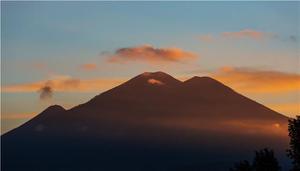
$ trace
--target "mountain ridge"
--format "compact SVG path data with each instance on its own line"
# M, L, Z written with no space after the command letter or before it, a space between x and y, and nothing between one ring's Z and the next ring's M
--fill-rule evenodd
M72 111L78 107L86 106L84 104L92 104L98 107L97 103L102 103L104 98L113 98L108 102L112 102L114 100L121 100L118 96L120 94L132 97L127 98L124 100L132 100L134 96L139 97L144 93L147 94L148 90L150 93L148 98L151 98L151 94L156 93L161 93L162 97L156 96L152 97L154 102L158 98L169 98L169 96L173 96L172 98L181 98L185 100L188 98L196 97L195 101L198 103L210 101L210 98L218 98L222 100L223 96L229 96L226 94L233 94L238 97L243 100L250 101L254 103L258 104L259 107L264 107L280 116L280 117L288 119L289 118L285 116L264 106L263 105L240 94L234 91L234 90L220 82L210 77L204 76L203 77L195 76L189 79L184 81L180 81L169 75L160 71L156 72L145 72L137 76L118 86L104 92L96 96L86 103L78 105L71 109L67 110L62 107L63 106L55 105L50 106L38 115L37 114L36 118L47 115L54 115L58 113L68 112ZM154 79L162 82L166 84L154 85L148 82L149 79ZM135 95L131 92L132 90L137 91L137 87L142 87L144 88ZM178 89L183 89L183 93L179 95L174 96L174 92L179 91ZM197 91L203 96L199 100L199 95ZM217 92L216 97L211 92ZM200 90L201 87L206 89L204 91ZM171 92L164 93L168 90L171 89ZM139 98L133 102L141 100ZM99 98L101 102L97 102ZM127 92L128 88L131 91ZM223 103L227 103L225 100Z
M29 164L37 160L44 165L51 166L52 170L56 170L62 166L71 170L77 170L73 166L83 167L89 165L95 168L99 167L105 170L119 170L104 162L102 167L98 166L98 158L109 163L120 163L124 160L139 161L139 165L132 163L125 167L129 170L147 170L148 165L156 169L175 170L164 156L168 156L174 160L176 166L185 168L186 159L190 159L192 168L198 167L196 156L208 157L212 151L221 156L229 156L233 155L231 151L237 151L234 160L244 152L248 150L255 150L262 146L269 145L281 151L286 151L281 148L287 146L287 122L288 118L238 93L220 82L209 77L194 77L186 81L180 81L163 72L145 72L133 78L122 84L96 96L86 103L77 106L68 110L58 105L50 106L40 114L21 126L1 136L5 148L4 155L4 166L10 170L21 170L17 166L36 171L36 166ZM35 156L45 156L50 154L61 155L61 159L50 159L36 158ZM210 170L223 170L220 168L209 167L206 159L201 163ZM32 153L32 156L24 158L17 149L21 150L25 154ZM94 157L88 160L81 157L90 155ZM248 139L255 139L255 141L244 142ZM76 155L71 152L80 149ZM150 160L151 156L156 156L157 160L153 159ZM61 164L61 160L70 162ZM217 158L222 163L223 157ZM152 160L155 164L147 163ZM25 143L27 148L23 149ZM41 150L36 150L37 146ZM119 150L123 151L120 155ZM17 159L21 161L14 162ZM240 144L244 144L241 148Z

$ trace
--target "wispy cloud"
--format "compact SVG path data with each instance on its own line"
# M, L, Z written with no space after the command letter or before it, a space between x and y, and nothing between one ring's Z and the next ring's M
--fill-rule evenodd
M203 34L199 36L199 39L200 41L209 43L218 40L235 40L246 39L258 41L264 40L272 38L278 38L278 35L277 35L273 33L260 31L252 29L241 29L243 30L235 31L230 31L222 32L215 34L207 33L209 34ZM291 39L295 38L293 37L289 38Z
M243 38L247 38L251 39L260 40L264 39L270 35L270 33L269 33L258 31L251 29L246 29L242 30L233 32L223 32L222 35L223 37L228 38L239 38L237 39Z
M113 54L109 55L109 62L120 63L122 63L130 61L142 61L150 63L165 62L177 62L189 60L196 58L197 55L191 52L186 51L179 48L156 48L150 45L140 45L142 46L131 47L121 48L116 50Z
M212 76L213 77L236 89L241 92L250 93L257 93L261 94L274 93L283 93L296 91L300 91L300 76L299 74L279 72L280 71L271 71L246 68L224 67L213 73Z

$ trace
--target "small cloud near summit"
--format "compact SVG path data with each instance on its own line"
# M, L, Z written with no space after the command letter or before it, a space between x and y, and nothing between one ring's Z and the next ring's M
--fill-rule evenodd
M53 89L50 85L46 85L42 87L41 87L39 91L40 95L40 99L43 100L51 99L53 94Z
M165 84L161 81L156 79L148 79L148 81L146 81L150 84L157 85L163 85Z

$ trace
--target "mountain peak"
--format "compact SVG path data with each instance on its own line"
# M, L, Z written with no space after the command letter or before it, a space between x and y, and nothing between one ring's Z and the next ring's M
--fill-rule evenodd
M158 91L165 90L169 88L177 87L183 83L170 75L160 71L156 71L158 72L145 72L140 74L136 76L124 83L116 87L101 94L106 95L110 95L112 94L120 96L121 93L124 96L141 96L141 94L153 94L153 91ZM98 99L97 96L91 100L91 103L95 103Z
M233 90L227 86L220 82L210 77L205 76L201 77L195 76L183 82L184 85L190 88L204 89L207 91L217 92L223 94L226 92L232 92Z
M99 95L88 102L66 111L63 107L56 105L50 106L43 112L21 126L5 134L1 140L3 148L5 170L39 170L41 166L51 166L52 171L63 167L67 170L80 170L88 165L89 169L108 170L146 170L149 165L148 159L157 156L150 164L157 165L153 170L174 170L174 168L205 168L202 170L222 170L224 166L228 164L223 161L212 159L215 163L223 163L220 169L213 167L205 169L212 164L210 160L199 164L199 158L210 157L213 152L219 156L229 157L235 160L240 158L244 151L250 151L260 146L270 145L274 147L278 147L277 151L283 151L287 142L285 138L288 118L277 113L233 91L221 83L209 77L194 77L184 82L179 81L167 74L159 72L141 74L121 85ZM246 143L244 150L234 158L231 148L235 151L237 146L242 143ZM178 165L169 162L171 158L163 156L169 156L170 152L178 155L171 159ZM124 158L130 158L134 162L130 162L124 166ZM112 168L111 163L115 163L121 167ZM56 157L52 160L48 160L54 153ZM248 138L256 140L248 144ZM35 162L38 158L40 163L37 167ZM219 150L227 147L230 150ZM99 160L104 161L99 166ZM190 164L185 161L195 161ZM137 162L142 167L136 167ZM23 154L31 155L20 155L20 149ZM123 157L119 157L120 150ZM77 151L72 154L68 151ZM89 160L84 157L89 155Z
M214 83L223 84L218 81L210 77L206 76L201 77L197 76L195 76L183 82L186 83L196 83L200 84L198 83L205 84L203 83L208 84L212 84Z
M146 77L152 77L150 76L155 77L172 77L170 75L161 71L158 71L154 72L145 72L139 75Z
M50 106L41 113L54 113L52 112L56 113L65 111L65 110L62 106L58 105L54 105Z
M176 79L170 75L166 73L159 71L156 72L145 72L139 75L128 81L128 82L138 84L162 85L176 85L182 82Z

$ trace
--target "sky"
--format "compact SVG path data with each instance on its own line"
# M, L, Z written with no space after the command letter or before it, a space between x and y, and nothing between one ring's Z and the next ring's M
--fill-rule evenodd
M293 117L300 113L300 45L299 41L300 35L299 25L300 2L94 2L7 2L1 1L1 125L2 133L12 129L27 121L42 111L50 105L58 104L68 109L85 102L104 91L108 90L137 75L147 71L163 71L181 80L185 80L193 76L209 76L218 80L244 95L268 107L289 117Z

